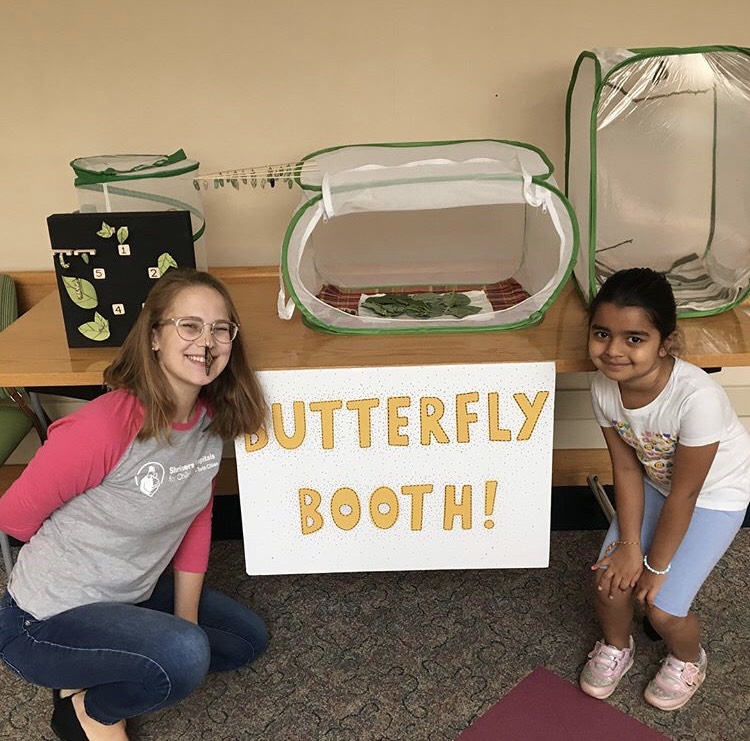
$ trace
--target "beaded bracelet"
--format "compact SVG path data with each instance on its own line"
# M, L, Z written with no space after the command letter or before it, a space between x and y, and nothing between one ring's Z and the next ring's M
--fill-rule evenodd
M607 546L604 555L605 557L609 556L619 545L633 545L640 546L640 541L624 541L616 540Z
M664 575L670 572L671 566L671 561L665 569L661 570L656 569L651 566L648 562L647 555L644 554L643 563L644 567L650 572L657 575Z

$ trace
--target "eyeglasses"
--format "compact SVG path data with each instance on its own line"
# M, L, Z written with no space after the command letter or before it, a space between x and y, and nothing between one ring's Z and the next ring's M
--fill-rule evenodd
M162 320L155 326L160 326L170 323L174 324L178 335L182 339L186 341L196 341L203 335L206 327L208 327L211 334L218 342L227 344L232 342L237 336L240 326L233 322L225 320L217 320L213 322L202 322L199 318L193 317L179 317Z

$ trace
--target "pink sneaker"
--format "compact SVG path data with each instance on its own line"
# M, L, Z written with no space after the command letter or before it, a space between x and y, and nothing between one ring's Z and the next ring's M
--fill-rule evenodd
M622 678L632 666L634 653L634 643L631 635L629 648L621 649L598 641L592 652L588 654L589 660L584 667L579 678L580 687L587 694L598 699L605 699L613 693Z
M661 667L644 692L644 698L650 704L660 709L669 711L678 709L685 705L705 680L707 661L706 653L701 646L698 663L682 662L670 654L663 660Z

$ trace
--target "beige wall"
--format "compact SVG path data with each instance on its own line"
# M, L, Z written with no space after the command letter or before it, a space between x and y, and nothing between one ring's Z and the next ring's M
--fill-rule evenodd
M647 46L721 44L750 45L750 11L746 0L665 1L543 0L511 3L500 0L382 0L373 3L354 0L272 0L64 0L4 1L0 18L0 63L2 86L0 109L0 213L4 235L0 243L0 270L51 270L45 219L51 213L75 210L77 203L69 161L78 156L109 153L168 153L180 147L201 163L200 172L290 161L319 148L349 143L489 137L524 140L542 148L556 165L560 184L564 165L564 100L573 63L581 50L599 46ZM277 262L284 231L300 196L291 190L210 190L204 199L210 265L270 265ZM590 414L587 373L558 377L555 448L601 446L601 435ZM750 395L745 368L721 373L740 415L750 428ZM72 403L51 403L54 418L70 410ZM32 440L17 456L24 461L34 448Z
M499 0L400 0L361 1L241 0L29 0L22 2L5 1L0 20L0 68L3 72L0 123L0 214L4 233L0 246L0 270L50 269L45 216L78 207L68 161L80 155L127 152L166 153L181 147L201 164L201 172L293 160L315 149L344 143L490 137L524 140L544 149L557 166L560 183L564 164L564 98L573 63L581 50L598 46L642 46L720 44L750 45L748 0L716 0L708 4L678 0L616 2L543 0L514 4ZM209 191L204 200L210 265L275 264L283 234L299 196L290 190Z

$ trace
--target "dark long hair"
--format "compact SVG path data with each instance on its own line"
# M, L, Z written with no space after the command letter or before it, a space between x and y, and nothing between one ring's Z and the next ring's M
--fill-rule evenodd
M677 328L676 304L672 289L664 274L649 268L636 267L617 271L606 280L593 300L588 311L589 325L601 303L610 303L619 307L638 307L645 311L654 327L658 330L662 341L674 334Z
M104 371L104 383L111 389L126 388L141 401L146 411L144 423L138 434L139 440L153 437L168 439L176 409L176 402L170 385L152 349L152 330L163 317L178 294L185 289L198 286L208 287L218 292L224 300L231 320L239 325L238 313L228 291L222 282L208 273L188 268L171 269L155 283L149 294L139 316L113 362ZM265 422L266 404L261 388L248 360L240 332L234 342L227 366L219 376L201 390L199 396L211 407L213 416L210 429L225 439L255 432Z

